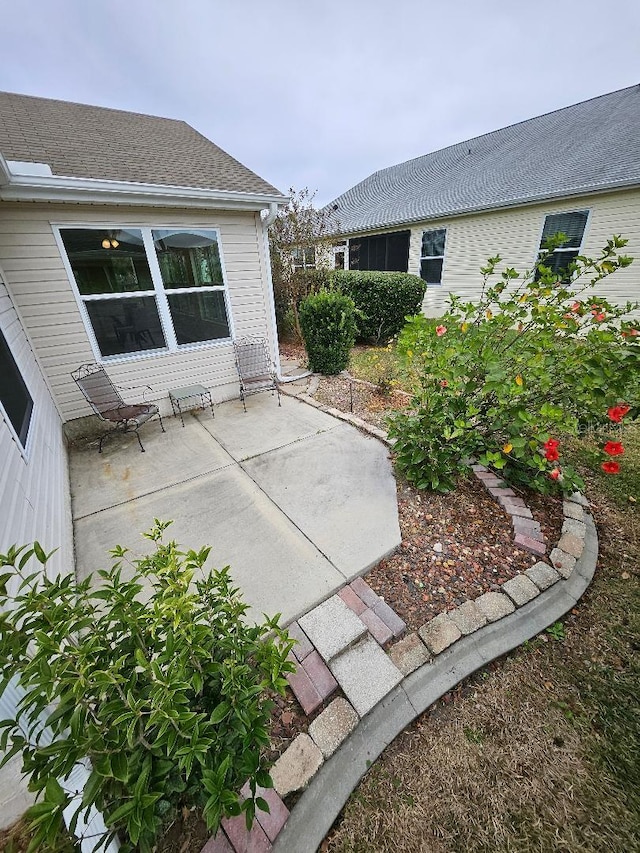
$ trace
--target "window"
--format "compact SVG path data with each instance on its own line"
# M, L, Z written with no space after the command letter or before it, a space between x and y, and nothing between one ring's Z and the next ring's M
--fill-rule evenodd
M566 234L568 239L563 245L555 250L545 261L545 266L549 267L552 271L568 281L569 277L566 273L567 266L578 256L580 249L588 216L588 211L571 212L547 215L545 221L539 249L541 253L548 239L558 233Z
M349 270L370 270L407 272L408 266L410 231L402 231L365 237L353 238L349 239Z
M442 272L445 248L446 236L446 229L436 229L432 230L424 231L422 237L421 254L420 275L428 284L435 285L440 285L442 280Z
M33 410L33 400L29 392L2 331L0 331L0 403L23 449L25 449Z
M315 246L302 248L303 247L298 247L294 248L291 255L293 267L294 271L301 269L315 269L316 264L315 251Z
M151 351L174 350L183 345L210 342L230 337L225 288L216 231L195 229L63 229L60 233L75 283L100 355L104 358Z

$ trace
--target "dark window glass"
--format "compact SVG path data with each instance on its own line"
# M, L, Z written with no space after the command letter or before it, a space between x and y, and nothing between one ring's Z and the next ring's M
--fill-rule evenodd
M4 335L0 331L0 401L24 449L26 445L33 407L33 401L7 343Z
M229 329L223 291L206 291L175 294L168 294L168 300L176 336L178 344L187 344L231 337Z
M406 272L408 268L408 263L410 231L392 233L352 239L349 244L349 268L360 270L397 271Z
M81 295L91 295L154 290L144 247L141 230L61 229L61 235L78 288Z
M572 212L548 215L545 220L540 247L542 249L547 239L558 233L565 233L569 239L565 242L561 248L574 248L579 249L581 244L588 216L588 211L581 211L577 212Z
M422 259L421 261L420 275L427 284L440 284L442 279L443 258L433 259Z
M444 254L446 229L439 229L423 232L422 241L422 257L443 256Z
M572 261L577 257L579 251L557 251L553 253L544 260L544 266L549 268L563 281L569 282L570 276L567 272L567 268ZM536 281L540 278L539 272L536 272Z
M162 329L154 296L88 300L85 304L101 354L103 357L167 347Z
M208 230L188 231L164 230L154 229L152 233L160 267L164 287L168 289L216 286L223 286L222 270L216 234Z

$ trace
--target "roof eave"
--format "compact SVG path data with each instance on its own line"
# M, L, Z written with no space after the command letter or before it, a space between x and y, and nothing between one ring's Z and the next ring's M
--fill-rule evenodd
M411 225L422 222L426 222L476 214L493 210L503 210L537 204L544 202L605 193L616 190L640 188L640 178L636 177L604 184L586 184L563 192L547 193L505 200L484 205L480 205L426 216L388 221L383 224L374 224L355 229L346 229L335 232L332 236L340 236L354 234L364 234L382 229Z
M126 205L258 211L269 207L273 204L287 204L289 198L278 193L257 193L177 186L70 177L17 176L12 174L0 154L0 201L19 201Z

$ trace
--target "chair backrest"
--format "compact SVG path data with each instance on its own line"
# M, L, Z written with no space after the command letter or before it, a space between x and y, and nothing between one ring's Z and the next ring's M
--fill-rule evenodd
M269 354L266 339L258 337L249 337L235 341L234 345L239 376L243 379L249 379L273 374L273 366Z
M81 391L96 413L100 414L123 405L123 400L102 366L95 364L85 364L71 374Z

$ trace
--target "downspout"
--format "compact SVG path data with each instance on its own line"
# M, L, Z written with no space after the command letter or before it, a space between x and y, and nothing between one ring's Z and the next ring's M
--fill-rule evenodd
M262 219L263 233L263 249L266 262L266 274L268 289L268 308L274 334L274 345L272 354L276 370L277 381L284 384L312 375L310 371L291 377L282 376L281 369L278 341L277 327L274 296L268 235L268 227L274 222L277 215L277 203L274 202L269 204L269 213Z

